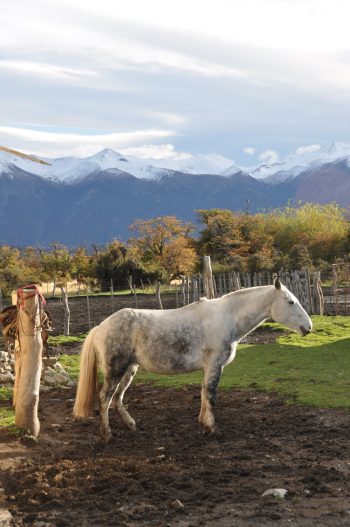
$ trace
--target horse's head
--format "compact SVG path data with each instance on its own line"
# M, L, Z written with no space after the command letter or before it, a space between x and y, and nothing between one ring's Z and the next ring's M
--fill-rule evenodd
M271 308L271 316L273 320L299 332L303 336L307 335L312 329L312 321L298 300L277 278L274 284L275 287L274 298Z

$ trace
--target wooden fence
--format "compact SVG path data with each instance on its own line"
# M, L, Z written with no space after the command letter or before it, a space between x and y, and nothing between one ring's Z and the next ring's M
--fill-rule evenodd
M298 271L285 272L281 270L278 275L282 282L298 299L303 307L310 314L323 314L323 297L319 272L311 273L307 269ZM267 271L262 272L248 273L231 272L229 273L219 273L213 275L213 285L215 297L219 297L225 294L238 289L272 284L277 274ZM200 297L205 296L205 280L202 274L199 273L190 277L184 277L176 290L176 303L178 307L197 301Z

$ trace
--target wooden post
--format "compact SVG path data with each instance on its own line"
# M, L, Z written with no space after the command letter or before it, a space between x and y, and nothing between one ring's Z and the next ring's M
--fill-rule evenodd
M156 296L159 308L160 309L162 310L163 308L161 298L160 292L161 286L161 284L158 280L156 287Z
M313 273L313 284L314 314L323 315L324 311L324 299L323 295L321 279L320 275L320 271L318 271Z
M111 307L112 315L115 311L114 294L113 280L111 277L110 284L111 302Z
M88 289L86 289L86 295L87 309L88 321L89 329L90 331L92 326L91 323L91 318L90 305L89 298Z
M186 276L186 303L187 305L190 304L190 283L189 276Z
M62 285L60 285L61 293L62 293L61 302L63 306L64 312L64 334L65 336L69 336L70 332L70 311L68 301L68 297L66 288Z
M306 284L305 286L306 288L307 302L309 306L309 311L307 308L308 314L313 314L313 305L311 293L310 276L309 271L306 267L305 269L305 276Z
M18 289L18 301L17 305L18 313L18 340L16 343L16 375L14 391L14 403L16 416L15 421L17 426L27 431L35 437L38 437L40 429L40 423L38 417L38 412L40 381L42 365L42 355L43 345L41 333L42 302L42 298L38 292L36 286L29 286L29 288Z
M205 296L209 299L211 299L215 297L214 287L213 282L213 278L211 264L210 256L204 256L204 262L203 260L204 265L203 278L204 290Z

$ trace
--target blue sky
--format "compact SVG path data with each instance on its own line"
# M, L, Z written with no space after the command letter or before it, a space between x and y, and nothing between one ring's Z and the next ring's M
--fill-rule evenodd
M346 0L198 0L157 1L57 0L2 0L0 24L0 88L1 98L0 145L46 156L88 155L106 147L143 156L174 157L184 152L221 154L244 166L254 165L263 160L274 160L304 146L313 145L325 146L333 141L350 142L350 3Z

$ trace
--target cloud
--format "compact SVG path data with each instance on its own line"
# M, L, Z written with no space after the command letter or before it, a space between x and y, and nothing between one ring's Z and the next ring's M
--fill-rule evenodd
M302 146L296 149L295 153L298 155L302 155L315 152L320 150L321 148L322 147L318 144L311 144L313 145Z
M52 77L55 79L67 79L83 76L94 76L98 73L96 71L70 68L63 66L57 66L52 64L32 62L33 61L7 60L0 60L0 69L7 69L17 71L23 73L31 74L48 77Z
M161 159L184 159L192 157L190 154L182 153L176 151L174 145L170 144L164 144L158 145L150 144L148 145L143 145L135 147L126 148L121 150L122 153L128 155L134 155L138 157L144 158Z
M252 155L251 156L255 154L256 149L253 147L245 147L243 150L244 153L248 155Z
M268 164L272 164L277 162L279 158L279 157L278 153L275 150L269 149L260 154L258 159Z
M99 150L107 147L117 149L126 148L130 145L143 145L145 141L161 139L175 135L174 131L156 129L138 130L130 132L116 132L104 134L63 133L59 132L35 130L26 128L19 128L4 126L0 126L0 144L18 148L42 155L52 155L56 156L65 155L87 155L92 154Z

